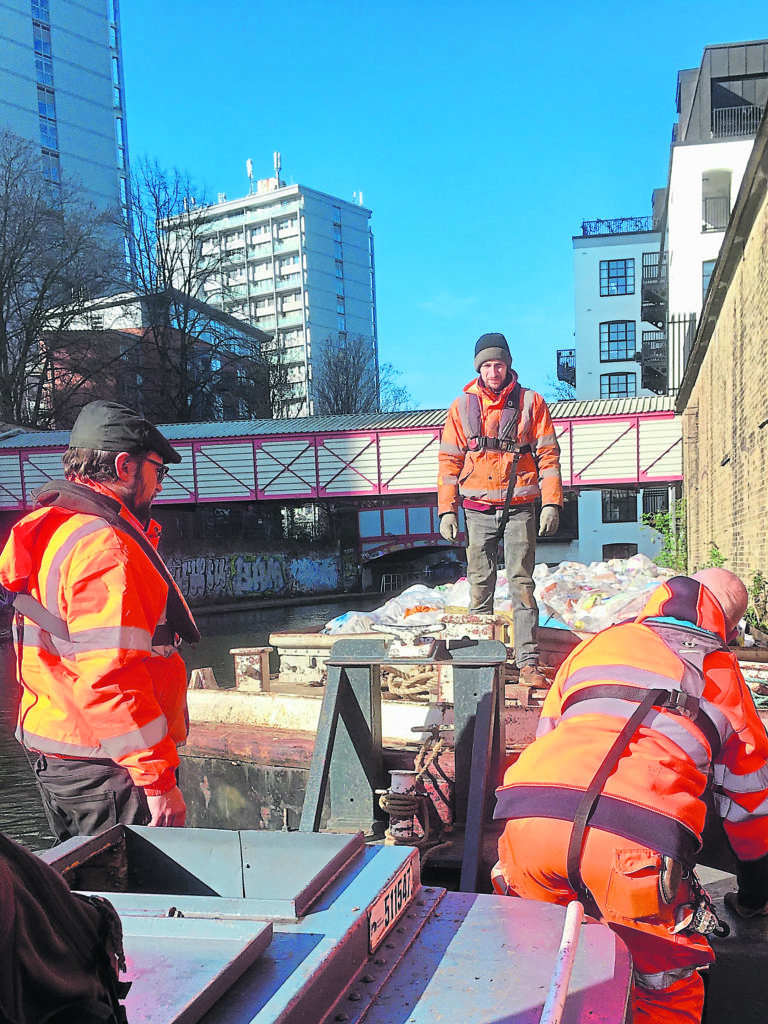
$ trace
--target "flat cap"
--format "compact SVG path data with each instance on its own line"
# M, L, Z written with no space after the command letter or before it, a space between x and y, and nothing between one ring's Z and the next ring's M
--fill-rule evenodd
M146 451L154 451L162 457L164 463L179 464L183 459L154 425L134 411L118 403L105 401L94 401L85 406L78 416L71 431L69 447L135 454Z

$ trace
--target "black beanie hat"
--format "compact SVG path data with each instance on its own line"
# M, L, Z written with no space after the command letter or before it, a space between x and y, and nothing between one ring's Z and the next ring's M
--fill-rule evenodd
M497 333L486 333L481 336L476 343L474 361L475 370L479 373L482 363L491 360L499 360L505 363L510 368L512 364L512 359L507 341L503 334Z
M69 447L134 454L152 450L162 457L164 463L179 464L183 458L153 424L127 407L114 402L94 401L83 407L71 430Z

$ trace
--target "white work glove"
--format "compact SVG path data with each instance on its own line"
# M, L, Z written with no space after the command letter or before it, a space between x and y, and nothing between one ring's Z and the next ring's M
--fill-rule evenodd
M458 516L454 513L445 513L440 518L439 531L442 537L447 541L452 543L455 542L458 534Z
M542 508L540 520L539 536L550 536L556 533L559 525L560 510L558 506L548 505Z

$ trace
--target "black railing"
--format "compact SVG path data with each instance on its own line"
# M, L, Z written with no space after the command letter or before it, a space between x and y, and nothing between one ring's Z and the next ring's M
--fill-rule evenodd
M575 386L576 382L576 372L575 349L557 350L557 379L570 385Z
M712 109L712 136L716 138L756 135L764 108L749 104L747 105Z
M666 320L666 311L668 295L668 261L666 252L642 253L641 303L641 317L643 321L650 323L660 329L664 327Z
M588 237L602 235L649 232L654 230L653 218L649 216L643 217L628 217L609 219L600 219L582 222L582 237Z
M641 383L643 388L658 394L666 394L668 377L668 352L666 332L662 331L643 332L641 351Z
M730 214L730 196L714 196L712 197L704 197L702 201L702 232L709 232L723 230L727 227Z

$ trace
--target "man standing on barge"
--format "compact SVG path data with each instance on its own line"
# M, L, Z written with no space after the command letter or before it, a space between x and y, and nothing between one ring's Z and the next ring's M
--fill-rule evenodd
M85 406L75 422L63 460L66 480L53 481L36 492L36 509L15 525L0 558L0 589L15 610L14 636L21 693L17 737L34 759L34 771L50 826L58 839L95 834L117 823L183 827L187 807L177 783L178 746L187 740L186 669L177 647L181 639L196 643L200 635L183 598L156 551L160 529L149 513L170 464L182 459L156 427L135 412L117 403L98 401Z
M532 687L549 685L538 669L538 613L532 576L535 563L536 542L534 504L541 498L539 536L550 536L557 531L563 499L559 459L560 451L547 404L537 392L520 386L505 336L498 333L483 334L475 345L474 366L479 375L451 405L442 436L439 454L438 502L441 535L453 544L458 536L458 503L461 496L466 524L470 613L492 613L499 542L503 540L509 597L513 609L514 647L521 683Z

